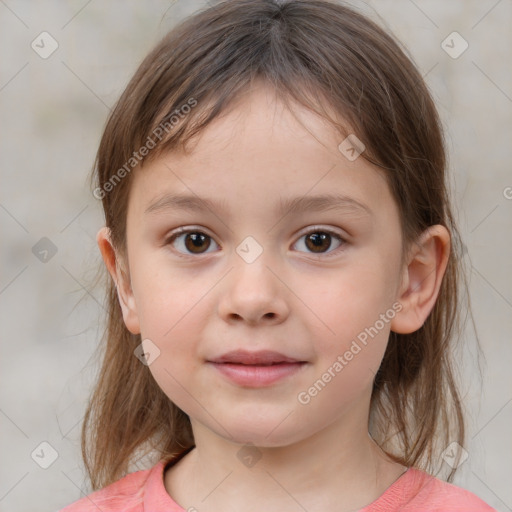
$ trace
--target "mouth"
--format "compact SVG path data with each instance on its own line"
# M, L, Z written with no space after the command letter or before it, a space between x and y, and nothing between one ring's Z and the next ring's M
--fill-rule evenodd
M282 354L278 352L267 350L263 350L255 352L251 352L243 350L237 350L226 353L223 355L209 361L213 363L224 364L226 363L231 364L248 365L267 366L290 363L301 363L305 362Z
M249 352L245 351L235 351L206 362L214 367L220 374L231 382L243 387L250 387L254 388L267 386L294 375L307 365L307 361L302 361L276 352L270 351Z

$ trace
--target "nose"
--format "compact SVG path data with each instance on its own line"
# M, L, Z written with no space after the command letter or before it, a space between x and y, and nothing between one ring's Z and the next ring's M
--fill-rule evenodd
M289 306L287 298L287 287L283 282L278 269L270 267L269 262L262 255L254 262L248 263L236 255L234 262L234 267L225 278L221 296L218 306L218 313L227 323L244 322L253 326L261 323L270 324L280 324L289 316Z

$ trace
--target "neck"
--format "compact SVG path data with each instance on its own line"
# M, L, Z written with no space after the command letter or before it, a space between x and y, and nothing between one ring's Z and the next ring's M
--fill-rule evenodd
M390 461L370 437L359 421L334 423L309 438L284 446L267 447L242 445L228 441L200 424L192 423L196 447L174 466L170 468L165 478L167 492L184 508L194 507L205 512L222 510L226 511L247 509L247 504L253 504L255 510L264 505L267 512L301 507L309 511L330 509L343 510L357 510L374 501L404 472L405 468Z

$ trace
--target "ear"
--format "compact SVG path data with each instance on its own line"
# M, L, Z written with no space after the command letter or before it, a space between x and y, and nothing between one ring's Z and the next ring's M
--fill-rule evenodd
M106 227L102 227L99 231L96 238L103 260L116 286L118 298L122 311L125 324L128 330L133 334L141 334L140 325L135 301L128 273L123 268L123 261L117 254L111 240L110 229Z
M406 334L414 332L421 328L435 305L449 258L450 250L450 235L447 229L441 225L436 225L430 227L422 233L413 246L408 257L408 261L403 270L401 284L397 299L403 307L396 315L391 322L391 330L397 333Z

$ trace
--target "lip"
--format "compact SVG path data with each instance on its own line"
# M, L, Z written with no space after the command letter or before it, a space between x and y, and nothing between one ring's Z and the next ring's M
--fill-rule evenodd
M219 357L207 362L211 365L225 377L231 381L241 386L250 387L264 387L291 376L303 368L308 362L294 359L274 351L267 350L255 352L251 352L240 350L229 352Z
M306 362L286 356L278 352L269 350L263 350L251 352L244 350L234 350L226 353L219 357L209 360L209 362L218 363L231 363L249 365L269 365L279 363L291 363Z

